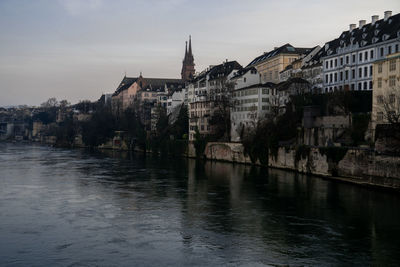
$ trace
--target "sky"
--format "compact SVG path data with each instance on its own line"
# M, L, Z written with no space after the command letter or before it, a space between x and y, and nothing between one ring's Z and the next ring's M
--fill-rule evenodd
M349 24L364 19L369 23L373 14L383 18L384 11L390 10L395 14L400 12L400 0L286 0L282 1L262 0L68 0L0 0L0 106L21 105L38 105L51 97L55 97L59 100L66 99L73 104L83 100L97 100L104 93L113 93L124 75L136 77L142 72L144 77L180 78L186 40L191 34L196 71L201 71L211 65L221 64L224 60L236 60L244 66L257 56L276 47L289 43L298 47L315 47L338 37L343 31L348 30Z

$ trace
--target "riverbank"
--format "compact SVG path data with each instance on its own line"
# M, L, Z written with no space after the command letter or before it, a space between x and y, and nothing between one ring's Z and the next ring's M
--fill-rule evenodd
M392 156L380 155L373 151L367 149L357 148L348 149L340 147L332 147L324 148L301 146L294 148L282 147L278 148L276 154L271 153L266 156L267 162L263 164L258 159L255 163L251 160L250 156L245 153L243 145L239 143L223 143L213 142L207 144L203 154L204 158L208 160L212 160L245 164L252 164L274 168L293 171L300 173L315 175L326 178L360 185L376 187L393 190L400 192L400 158ZM193 144L189 144L188 149L188 157L196 157L195 150Z

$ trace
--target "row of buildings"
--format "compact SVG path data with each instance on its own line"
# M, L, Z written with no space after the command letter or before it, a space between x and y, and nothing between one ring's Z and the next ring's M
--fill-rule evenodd
M119 112L135 105L143 115L143 119L148 130L154 130L154 121L157 117L155 110L163 106L173 120L182 105L187 105L189 118L189 140L194 140L197 132L203 135L212 134L218 124L230 123L230 141L240 141L241 133L261 120L275 117L284 112L286 103L291 95L307 93L325 93L343 90L373 91L372 125L388 119L379 108L385 102L383 98L388 95L388 101L399 104L394 94L399 91L400 71L399 47L400 43L400 14L392 15L392 11L386 11L382 20L375 14L369 23L361 19L358 25L352 24L335 39L327 42L323 46L305 47L296 47L290 44L284 44L258 56L245 66L235 61L226 61L217 65L212 65L196 74L191 39L187 42L180 79L163 79L138 77L134 78L124 77L120 84L111 97L112 112Z

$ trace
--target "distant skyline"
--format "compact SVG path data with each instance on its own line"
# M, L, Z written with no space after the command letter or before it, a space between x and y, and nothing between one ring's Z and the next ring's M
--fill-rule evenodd
M113 93L126 72L126 76L138 76L141 71L144 77L180 78L180 74L185 47L185 42L191 34L196 72L200 72L208 66L218 64L225 60L236 60L244 66L257 56L276 47L288 43L298 47L314 47L338 37L341 32L348 30L349 25L363 19L370 23L372 14L383 18L384 11L390 10L395 14L400 13L400 2L396 0L368 1L364 0L332 1L311 0L307 1L293 0L279 1L257 0L242 1L238 0L201 1L185 0L139 0L135 1L123 0L108 1L104 0L19 0L0 0L0 106L19 105L38 105L51 97L76 103L80 100L96 100L104 93Z

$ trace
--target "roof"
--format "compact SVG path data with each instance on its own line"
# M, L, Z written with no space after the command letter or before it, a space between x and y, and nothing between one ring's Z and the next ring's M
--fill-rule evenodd
M310 83L306 80L301 78L294 77L296 78L290 78L289 80L282 82L281 82L276 85L276 89L282 91L280 90L285 90L289 89L289 87L293 84L308 84Z
M215 79L220 77L224 77L228 75L234 70L242 70L243 67L236 61L229 61L218 65L212 66L199 74L192 80L194 82L199 81L206 78L208 76L210 80Z
M256 64L264 61L277 55L282 54L293 54L302 55L307 54L312 51L312 48L298 48L294 47L288 43L284 45L273 50L269 52L267 52L262 55L257 57L252 61L249 63L247 67L252 66Z
M231 61L227 62L222 63L224 64L217 65L211 68L212 69L208 72L209 78L210 80L229 75L234 69L239 70L243 68L237 61Z
M257 71L255 67L245 67L247 68L243 68L237 71L237 73L231 78L236 78L240 77L244 75L250 71Z
M153 91L157 91L164 90L165 86L170 89L174 90L175 89L183 88L184 87L184 83L182 79L159 78L143 78L142 76L136 77L126 77L126 75L120 83L113 95L114 96L118 94L122 91L127 90L134 83L141 79L144 83L145 84L142 89L149 89Z
M263 84L261 83L252 85L238 89L235 89L235 91L238 91L246 89L257 88L263 87L266 88L273 88L277 85L276 84L271 82L266 82L268 83L263 83Z
M359 47L363 47L371 45L377 43L394 39L400 37L400 13L387 18L387 20L383 19L376 21L374 24L370 23L352 30L345 31L337 38L331 41L326 43L324 48L320 50L325 50L326 54L325 56L332 56L338 53L340 48L342 48L353 45L358 44Z

